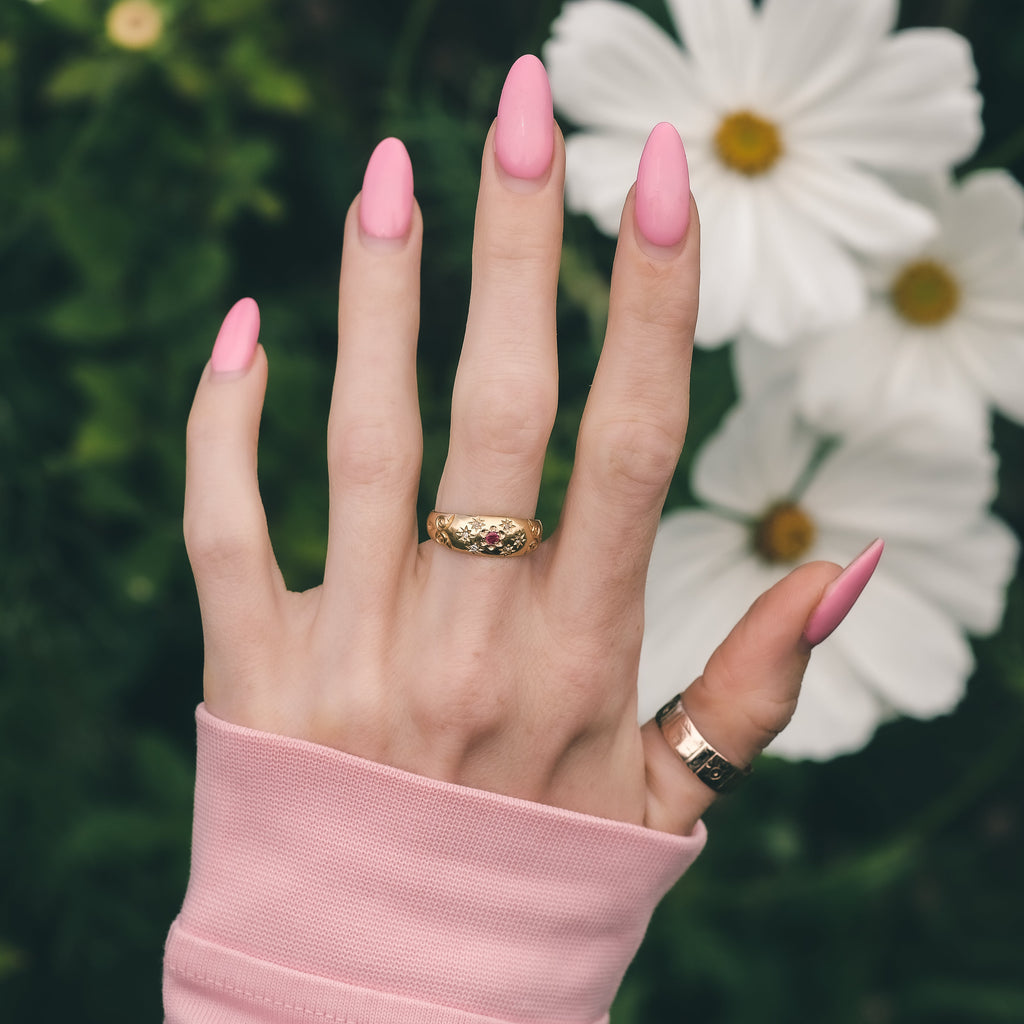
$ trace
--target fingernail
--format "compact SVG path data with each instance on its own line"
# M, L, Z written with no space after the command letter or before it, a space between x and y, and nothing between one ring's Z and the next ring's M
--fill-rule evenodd
M403 238L408 232L411 222L413 206L413 172L410 158L404 144L397 138L391 137L383 140L376 146L368 162L364 177L359 208L359 220L362 231L372 237L387 239Z
M495 153L500 166L511 176L522 179L536 179L546 172L551 163L554 144L553 104L550 86L544 66L536 56L524 55L515 62L507 75L498 106L495 140Z
M251 298L242 298L234 304L224 319L217 336L210 358L211 369L216 373L226 373L244 371L250 366L256 349L260 326L260 315L257 303Z
M652 130L645 145L639 164L635 197L635 214L637 227L644 238L654 245L664 247L674 246L682 240L688 228L690 213L690 187L687 161L682 141L676 129L669 123L661 122Z
M821 599L808 619L802 638L812 647L820 643L830 635L848 614L866 586L877 566L884 548L884 540L876 539L844 569L842 573L827 587Z

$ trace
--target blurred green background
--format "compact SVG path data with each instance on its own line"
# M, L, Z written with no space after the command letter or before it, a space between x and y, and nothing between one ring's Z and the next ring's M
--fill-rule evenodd
M429 509L446 445L447 401L468 300L470 240L480 148L510 63L542 46L559 3L485 4L468 0L158 0L164 19L150 45L132 51L106 33L107 0L0 0L0 985L0 1021L159 1021L161 944L183 894L188 871L194 706L201 694L201 627L180 534L184 426L193 390L224 312L242 294L259 300L272 372L262 433L261 480L277 552L293 590L319 582L326 530L325 427L334 356L336 279L343 219L376 140L397 133L410 148L426 225L420 377L426 442L422 508ZM819 766L764 761L756 784L709 812L710 847L659 910L613 1011L613 1022L1024 1022L1021 774L1024 770L1024 587L1015 582L1001 635L976 645L979 667L960 710L943 720L887 724L866 751ZM948 24L973 41L985 101L986 138L971 166L1005 166L1024 179L1024 4L975 0L905 2L903 24ZM553 525L571 461L573 437L600 339L612 245L585 220L568 217L560 307L562 399L540 512ZM733 397L726 355L698 353L691 454ZM1024 533L1024 430L999 421L995 434L1003 462L997 511ZM686 500L685 455L672 501ZM660 1L639 4L665 24Z

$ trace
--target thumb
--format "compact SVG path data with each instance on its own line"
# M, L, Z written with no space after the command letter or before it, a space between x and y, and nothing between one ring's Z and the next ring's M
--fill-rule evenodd
M795 710L804 672L814 646L826 638L846 615L866 585L881 557L883 542L877 539L844 570L830 562L813 562L796 569L759 597L712 655L703 674L681 694L682 708L702 738L737 768L746 767L789 722ZM642 729L649 787L647 825L686 835L717 795L685 765L652 719Z

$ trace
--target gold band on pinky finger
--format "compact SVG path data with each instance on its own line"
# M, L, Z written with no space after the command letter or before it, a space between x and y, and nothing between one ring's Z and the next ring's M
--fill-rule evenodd
M680 693L657 712L656 721L666 740L692 772L706 785L717 793L726 793L735 789L751 772L751 767L736 767L714 749L699 733L683 708Z
M481 555L509 557L527 554L537 548L541 542L543 528L541 520L497 515L465 515L439 512L434 509L427 518L427 530L429 537L437 543L452 550Z

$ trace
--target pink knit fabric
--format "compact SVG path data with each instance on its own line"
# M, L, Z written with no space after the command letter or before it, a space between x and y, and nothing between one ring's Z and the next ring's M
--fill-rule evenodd
M597 1024L607 1021L608 1008L658 901L698 854L705 840L703 825L682 837L428 779L310 743L229 725L199 706L198 760L191 878L182 911L172 926L166 949L164 992L167 1024L273 1024L302 1021L359 1024Z

